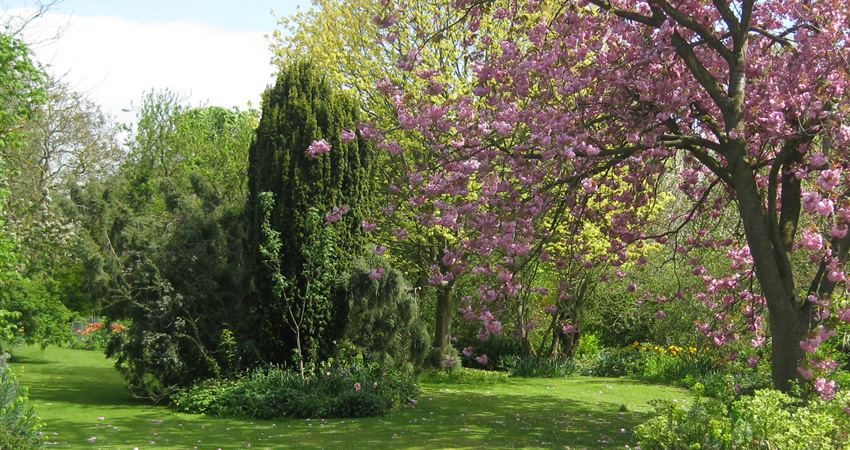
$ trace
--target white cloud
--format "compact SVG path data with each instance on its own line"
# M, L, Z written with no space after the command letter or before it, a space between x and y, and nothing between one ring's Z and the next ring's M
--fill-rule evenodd
M166 88L187 96L192 105L205 104L227 107L238 106L244 109L249 101L258 108L261 92L273 81L267 42L262 32L228 31L194 21L159 22L145 23L107 16L77 17L58 14L49 14L28 28L48 37L53 29L66 28L58 40L35 46L37 60L49 65L52 73L61 75L79 91L86 92L108 112L118 116L121 121L133 120L134 115L120 112L139 102L144 91ZM27 40L39 41L38 36L26 36Z

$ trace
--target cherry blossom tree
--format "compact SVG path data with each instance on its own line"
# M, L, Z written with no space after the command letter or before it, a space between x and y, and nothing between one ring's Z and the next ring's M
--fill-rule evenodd
M461 23L476 35L467 41L474 73L474 95L451 95L453 86L439 81L437 73L417 71L416 51L405 54L404 65L419 77L432 78L431 91L407 90L385 83L379 87L394 102L401 127L421 134L441 163L430 166L419 191L433 212L416 217L423 224L462 229L447 272L486 270L464 263L472 255L500 255L485 269L500 274L501 288L481 293L485 302L510 302L524 287L510 275L522 257L545 254L547 246L592 226L610 242L604 258L583 262L591 266L600 262L619 268L646 262L646 244L681 237L678 252L710 248L729 258L729 272L712 274L696 260L692 273L704 280L705 290L692 293L717 310L715 324L697 324L719 345L735 337L730 322L742 322L753 334L752 345L770 344L773 384L784 392L805 378L819 376L812 385L825 399L832 393L824 377L830 366L809 357L838 321L850 321L845 265L850 244L850 177L850 153L848 33L850 20L842 0L746 0L733 2L702 0L516 0L512 1L456 0L452 4L466 13ZM732 213L742 231L719 237L700 227L690 236L682 235L696 219ZM657 201L673 177L679 211L661 220L644 212ZM500 20L512 33L497 39L478 29L482 20ZM365 135L384 141L380 147L398 153L402 146L365 126ZM553 217L577 227L554 234Z

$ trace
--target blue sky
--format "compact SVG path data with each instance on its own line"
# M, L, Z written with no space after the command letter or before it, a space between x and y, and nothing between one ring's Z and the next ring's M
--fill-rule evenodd
M135 113L125 111L138 104L144 92L166 89L179 93L190 104L245 108L249 103L258 108L261 93L273 80L274 67L270 65L271 55L265 35L275 31L277 18L294 14L298 5L303 10L309 10L311 0L149 0L145 1L97 0L63 0L52 7L48 14L28 26L23 38L34 43L36 58L51 72L101 104L103 109L123 122L132 122ZM0 0L0 15L26 16L27 10L18 8L33 7L33 0ZM58 39L49 39L58 33Z
M169 22L188 19L212 25L226 30L239 31L249 31L253 30L268 31L275 26L275 21L269 10L274 9L276 15L281 16L290 15L296 12L296 8L300 5L302 9L309 9L310 0L147 0L143 1L109 0L63 0L52 8L54 12L79 16L115 16L144 23L153 22ZM0 4L10 8L35 5L34 0L0 0Z

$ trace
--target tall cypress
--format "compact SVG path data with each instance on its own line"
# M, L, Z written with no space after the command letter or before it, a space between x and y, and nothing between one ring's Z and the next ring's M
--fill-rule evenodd
M332 90L318 69L301 61L281 71L275 85L264 92L261 118L249 154L249 197L247 206L248 242L254 264L253 275L258 323L258 341L262 354L271 362L290 363L300 336L303 357L309 360L321 360L332 353L334 340L341 336L347 311L345 300L333 298L331 286L317 286L309 272L315 272L316 263L329 262L321 271L324 278L335 278L351 260L362 254L366 242L360 225L372 203L374 151L370 143L359 137L344 143L340 136L342 131L355 131L359 120L358 106L343 93ZM265 222L279 238L280 244L272 262L262 250L270 238L262 229ZM346 204L349 211L337 222L326 226L320 221L317 227L316 214L324 220L325 214ZM332 146L330 151L310 157L305 153L312 143L325 139ZM260 199L264 191L272 194L273 205L265 212ZM333 238L332 247L321 246L322 255L316 255L317 243L326 240L329 232ZM285 295L275 290L275 279L284 279L288 284ZM298 331L293 326L292 311L304 312Z

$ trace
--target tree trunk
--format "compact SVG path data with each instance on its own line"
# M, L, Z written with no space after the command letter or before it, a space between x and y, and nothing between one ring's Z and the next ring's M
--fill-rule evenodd
M438 364L450 357L454 355L452 344L452 321L454 305L453 298L454 288L453 290L454 283L450 282L447 286L437 289L436 321L435 340L434 345L438 352Z
M795 295L793 275L790 271L781 269L785 266L780 259L785 257L784 249L777 246L781 239L777 236L772 236L764 201L757 188L752 170L743 157L745 150L742 141L739 146L729 152L729 168L738 202L739 213L743 223L747 241L753 258L757 277L767 304L772 345L771 373L774 387L783 392L790 392L795 383L800 383L804 380L797 369L799 361L803 356L800 344L806 331L811 314L811 308L803 304Z

